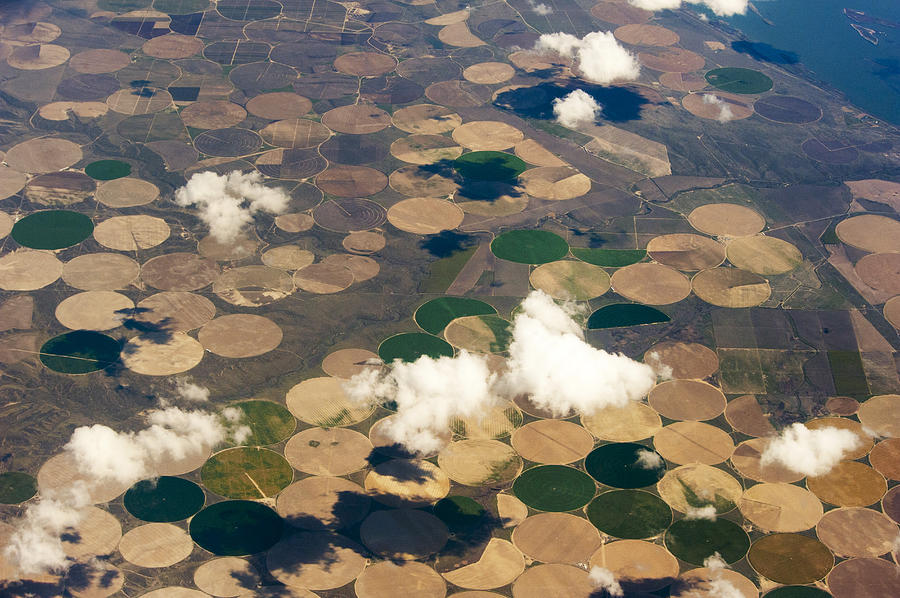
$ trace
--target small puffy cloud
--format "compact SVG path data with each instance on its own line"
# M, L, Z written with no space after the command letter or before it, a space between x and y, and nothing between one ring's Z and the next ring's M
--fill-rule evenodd
M629 3L639 8L650 11L669 10L680 8L683 0L629 0Z
M736 14L744 14L748 6L749 0L687 0L693 4L699 4L705 6L718 16L730 16ZM628 0L631 5L650 11L655 11L668 9L672 10L680 8L682 4L682 0Z
M704 566L710 570L710 578L708 582L704 587L705 595L711 598L745 598L745 594L729 581L724 578L723 571L727 568L727 564L718 552L704 560Z
M779 464L795 472L808 476L819 476L827 473L849 453L860 446L861 441L852 431L828 426L817 429L810 429L800 423L796 423L784 429L778 436L770 439L761 456L761 465Z
M720 112L717 118L718 121L723 123L731 120L735 117L730 106L720 98L713 94L704 94L702 97L705 104L717 105L720 108Z
M556 117L557 122L568 128L576 128L580 125L593 123L596 119L602 108L593 97L580 89L576 89L562 98L553 99L553 112Z
M685 515L685 520L704 520L715 521L717 514L716 507L712 505L708 505L703 507L689 507Z
M661 468L664 462L661 456L657 453L653 451L645 449L637 450L637 465L643 469L653 470Z
M535 13L541 16L545 16L553 14L553 9L549 6L543 3L539 3L534 0L528 0L528 4L531 10Z
M572 34L558 32L549 34L542 34L535 44L534 50L538 52L554 52L564 57L573 59L577 69L584 79L604 85L638 79L640 72L640 65L635 55L624 48L615 38L611 32L592 32L580 39Z
M612 571L598 566L593 566L589 573L589 580L591 584L607 595L612 596L624 596L624 590L616 579Z
M204 402L208 401L210 394L209 389L200 385L193 383L186 379L176 379L176 392L181 399L193 402Z

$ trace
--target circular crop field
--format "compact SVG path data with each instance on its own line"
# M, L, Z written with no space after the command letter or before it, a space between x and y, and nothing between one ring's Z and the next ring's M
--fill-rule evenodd
M119 342L106 335L92 331L77 330L60 335L49 340L42 346L40 359L45 366L55 371L70 374L82 374L104 369L119 361L120 347Z
M205 496L203 490L195 483L178 477L162 476L151 480L142 480L131 487L124 496L124 505L127 511L138 519L149 522L172 522L184 520L198 512L203 506L205 502Z
M37 491L37 484L36 479L32 476L23 472L5 472L0 475L0 504L19 504L29 499L35 495Z
M808 586L782 586L766 594L764 598L831 598L831 594L824 590L816 587Z
M664 475L666 471L665 463L659 454L643 445L635 443L612 443L595 448L585 459L585 469L594 479L603 484L617 488L629 489L649 486L658 482Z
M608 305L598 309L591 314L587 322L587 328L592 330L619 327L670 322L670 317L662 311L652 307L640 304L621 303Z
M447 296L434 299L427 302L419 307L414 314L415 321L422 329L431 334L440 334L449 323L456 318L477 315L492 315L497 313L496 309L488 303L479 300L462 297Z
M201 478L204 484L209 490L227 498L244 499L256 499L273 497L293 481L293 470L285 458L273 451L252 447L241 447L222 451L211 457L201 469Z
M29 248L54 250L69 247L79 243L91 235L94 228L93 223L89 217L80 213L66 210L46 210L31 214L16 222L11 231L12 238L21 245Z
M454 161L454 166L459 174L466 179L480 181L510 181L515 179L528 168L527 164L517 156L499 151L475 151L462 155Z
M702 566L706 559L717 553L728 563L736 562L745 556L750 546L750 541L746 532L737 524L726 519L719 518L714 520L700 519L682 519L671 525L665 534L665 545L675 556L686 562Z
M519 476L513 484L512 491L523 503L537 510L557 512L571 511L582 507L589 502L596 492L596 485L588 475L571 467L560 465L542 465L527 470Z
M435 358L443 356L453 357L453 348L449 343L433 335L421 333L402 333L388 338L382 342L378 349L379 356L385 363L389 363L396 359L411 363L423 355Z
M493 240L490 247L496 257L510 261L529 264L541 264L555 261L564 257L568 252L569 247L565 239L549 231L535 230L513 230L500 235Z
M230 500L217 503L207 507L194 516L190 523L190 535L197 544L216 555L225 556L238 556L254 554L268 549L278 542L282 535L283 521L274 510L258 502L242 500Z
M705 78L710 85L727 92L742 94L758 94L763 93L771 89L773 85L773 80L761 72L749 69L734 67L726 67L724 68L714 69L706 73Z
M754 104L754 109L757 114L771 121L788 124L803 124L817 121L822 115L821 108L803 99L789 96L772 95L759 99Z
M118 160L99 160L85 166L85 173L92 178L96 180L112 180L128 176L131 172L131 164Z
M672 522L672 510L663 500L651 493L640 490L616 490L600 494L586 507L586 514L591 523L603 533L622 539L642 539L655 536L663 532Z
M231 406L240 410L243 414L238 424L250 427L250 434L242 444L250 446L265 446L278 443L290 436L296 426L296 422L290 411L281 405L270 401L260 400L251 400L238 403Z
M512 338L510 322L495 315L478 315L459 318L450 323L444 331L444 337L452 346L472 352L485 353L497 353L506 351Z
M809 584L822 579L830 572L834 564L834 556L824 544L812 538L799 534L777 533L760 538L753 543L748 554L748 561L757 573L775 582L786 584Z

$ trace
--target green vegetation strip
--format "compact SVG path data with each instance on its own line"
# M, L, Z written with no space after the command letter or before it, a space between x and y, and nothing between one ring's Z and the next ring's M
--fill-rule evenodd
M761 72L745 68L731 67L710 70L705 76L708 83L717 88L727 92L742 94L760 94L773 88L773 80Z
M185 479L169 476L162 476L158 478L140 481L131 487L126 493L123 500L126 510L135 517L141 520L149 522L172 522L184 520L198 512L203 506L205 502L205 495L203 491L197 484Z
M407 362L412 362L424 355L434 358L444 356L453 357L453 349L451 345L442 339L432 335L421 333L403 333L388 338L382 342L378 349L379 357L386 363L391 363L395 358Z
M212 553L221 556L241 556L255 554L271 548L281 537L283 529L283 520L270 508L258 502L239 500L233 500L216 503L202 510L191 519L189 530L192 538L198 545Z
M131 172L131 166L129 163L117 160L101 160L91 163L85 167L85 173L92 178L96 180L112 180L128 176Z
M662 499L648 492L640 490L615 490L598 495L586 508L587 517L598 530L614 537L625 539L643 539L661 534L672 522L672 510Z
M573 255L580 260L595 265L605 267L621 267L642 261L646 256L646 250L601 249L581 248L572 248L571 250Z
M569 248L567 242L560 236L548 231L536 230L513 230L500 235L494 239L491 245L491 250L496 257L510 261L529 264L542 264L562 259L568 252Z
M559 465L545 465L531 468L522 473L515 481L512 489L515 496L528 506L541 511L564 512L581 508L592 499L596 491L596 486L591 477L580 471L571 467Z
M296 420L287 408L274 402L261 400L252 400L238 403L231 406L242 411L242 417L233 425L238 426L246 426L250 428L251 433L241 444L249 446L265 446L278 443L289 437L296 427Z
M477 247L471 247L466 249L455 252L450 256L436 260L429 265L429 275L421 282L421 291L424 293L444 293L456 278L477 249Z
M212 456L201 468L201 478L205 486L211 491L224 497L239 499L257 499L273 497L293 481L293 470L285 458L273 451L254 447L241 447L223 451Z
M664 476L666 469L665 462L659 454L645 446L637 443L612 443L595 448L585 459L585 469L594 479L603 484L616 488L628 489L646 487L656 483Z
M433 510L434 515L441 519L453 533L466 532L478 527L484 522L486 511L479 503L469 497L459 496L449 496L435 503Z
M671 553L685 562L702 566L705 559L717 553L728 563L734 563L745 556L750 546L750 541L746 532L734 522L722 518L711 521L704 519L690 520L684 519L672 524L666 532L664 543Z
M600 329L649 324L662 323L670 321L669 316L660 310L640 304L611 304L595 310L587 320L587 329Z
M37 483L35 478L28 474L21 472L5 472L0 475L0 504L19 504L29 499L35 495L37 491Z
M870 394L866 375L863 366L860 353L852 351L828 351L828 359L831 369L836 392L840 396L866 396Z
M30 214L14 224L11 234L12 238L22 246L37 249L62 249L79 243L91 235L94 227L93 223L89 217L77 212L66 210L45 210Z
M440 334L453 319L466 316L497 314L496 308L487 303L479 300L461 297L454 297L448 296L431 300L419 307L414 314L414 319L419 326L428 333L435 335Z
M459 175L466 179L476 181L513 181L528 168L527 164L517 156L499 151L477 151L464 154L454 161L454 165Z
M40 359L45 366L55 371L70 374L82 374L104 369L118 362L120 351L120 344L114 339L106 335L92 331L79 330L60 335L49 340L43 345L40 351Z

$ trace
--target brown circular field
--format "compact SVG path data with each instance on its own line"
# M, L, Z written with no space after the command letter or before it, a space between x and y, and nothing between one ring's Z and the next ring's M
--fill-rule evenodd
M448 529L440 519L430 513L413 509L395 509L372 512L363 522L360 528L360 538L367 548L381 557L397 561L408 561L426 558L442 549L449 538Z
M841 417L824 417L811 420L803 424L808 428L814 430L829 427L848 430L854 433L857 437L859 441L857 448L846 452L843 459L850 460L854 460L859 459L867 455L874 445L875 440L867 429L862 425L854 420Z
M724 412L727 403L724 395L720 389L705 382L697 380L669 380L659 384L650 391L648 398L650 406L665 417L678 421L703 421L712 419Z
M131 60L128 54L117 50L105 49L94 49L81 52L72 56L69 61L69 66L80 73L87 74L97 74L114 72L123 68L131 64Z
M312 264L296 271L293 276L293 283L298 289L317 294L329 294L339 292L349 287L355 280L353 271L344 264L320 262L322 263Z
M666 28L654 25L642 24L635 23L623 25L614 30L614 34L617 39L622 42L633 45L666 47L676 44L680 39L677 33Z
M311 229L315 222L314 218L309 214L305 213L290 213L277 216L275 220L275 224L279 229L289 233L297 233L306 231Z
M179 114L186 126L202 129L215 129L231 127L241 123L247 116L245 109L239 105L225 100L196 101L183 109Z
M181 332L186 332L200 327L208 322L215 316L216 310L215 306L210 300L203 296L187 292L171 291L165 291L150 296L138 303L138 308L133 316L135 320L160 329Z
M736 268L720 267L701 271L694 275L691 281L692 289L697 296L706 302L720 307L739 308L753 307L765 302L771 294L771 287L766 279L754 273Z
M864 507L875 503L882 499L887 490L887 483L884 477L874 469L861 463L853 461L844 461L835 466L826 474L819 476L807 478L807 486L818 498L827 503L843 507Z
M717 355L713 350L701 344L697 343L670 341L661 341L646 351L643 358L644 362L656 367L663 366L670 368L672 379L691 379L702 380L712 375L718 370L719 362Z
M381 232L359 231L351 233L342 240L342 246L349 252L360 254L368 254L380 251L385 247L386 243L385 237Z
M800 532L814 527L822 517L824 510L821 502L814 494L800 487L785 483L762 483L751 487L745 491L738 504L740 510L744 517L761 529L768 532Z
M462 118L451 109L446 107L428 104L421 104L399 109L392 115L392 122L395 127L409 133L418 134L437 135L451 131L462 123Z
M512 541L518 549L531 559L545 563L579 564L587 562L602 543L600 533L587 519L566 513L538 513L527 518L515 528L512 534Z
M761 457L771 438L754 438L743 442L738 445L731 457L732 464L739 474L746 478L761 482L776 483L791 483L801 480L804 476L778 463L770 463L764 466L761 463Z
M491 91L489 87L477 85L463 80L452 80L434 83L428 86L425 91L426 96L432 101L443 106L460 108L481 106L491 99Z
M334 62L334 67L337 71L354 76L361 77L374 77L388 73L394 70L397 66L398 62L394 57L384 54L373 52L354 52L341 55Z
M471 439L499 439L510 435L524 421L520 410L511 401L500 401L499 403L479 414L466 418L453 419L451 423L457 433Z
M636 7L626 2L619 0L603 0L592 6L590 13L596 18L609 23L620 25L645 23L653 16L653 12Z
M465 22L461 21L443 27L438 33L439 40L444 43L453 46L466 48L485 45L484 41L472 34Z
M140 265L130 258L124 255L113 253L92 253L78 256L64 264L61 275L64 282L70 286L87 291L114 290L126 288L134 282L140 275Z
M639 61L646 67L657 71L666 72L679 72L684 73L699 70L703 68L706 62L703 56L688 50L681 48L663 48L663 49L650 52L639 52L638 57Z
M731 598L758 598L759 590L753 581L734 571L727 569L698 568L682 573L670 589L672 598L719 598L721 591L730 591L730 589L721 590L725 583L730 584L737 592Z
M60 302L57 306L55 312L56 319L64 326L73 330L93 330L98 331L109 330L122 325L122 321L130 317L134 308L134 303L127 296L111 291L86 291L69 297Z
M737 204L720 203L718 204L707 204L694 209L688 216L689 223L696 229L710 235L722 237L740 237L756 235L766 227L766 220L754 210Z
M532 139L525 139L514 147L514 154L528 163L536 166L549 167L553 167L566 166L566 163L553 153L542 146Z
M366 436L355 431L343 428L310 428L293 436L287 443L284 450L285 457L295 469L312 475L335 476L347 475L368 466L368 458L374 448Z
M858 413L858 417L864 427L882 436L894 438L900 437L900 395L878 395L870 398L861 405Z
M286 536L268 551L266 558L267 567L271 575L279 581L293 589L327 590L341 587L351 582L361 574L367 565L367 559L363 547L341 535L329 532L303 532Z
M417 508L431 505L447 495L450 489L450 480L446 473L437 466L427 461L418 459L394 459L376 466L366 475L365 486L367 493L378 501L394 508Z
M4 165L0 165L0 198L4 198L12 196L22 190L27 182L27 178L24 174ZM11 216L4 214L3 220L5 221L3 227L7 235L12 226Z
M590 559L590 566L598 566L610 570L626 592L648 592L657 590L669 585L678 574L679 570L677 559L662 546L641 540L620 540L602 545Z
M467 8L462 10L442 14L436 17L433 17L425 20L425 23L430 25L441 26L449 25L455 23L465 21L470 17L470 10Z
M391 206L387 213L388 221L397 228L403 231L421 235L437 234L443 231L457 228L463 222L464 214L461 208L452 202L441 199L418 197L403 200Z
M383 207L374 201L361 198L347 198L343 199L333 199L320 204L314 211L315 223L319 226L328 230L345 233L355 231L362 231L378 227L385 222L387 212Z
M363 104L354 104L335 108L322 115L322 123L330 129L337 132L349 134L368 134L380 131L391 125L391 116L376 106Z
M761 538L753 543L748 553L748 561L755 571L764 577L776 582L786 584L807 584L815 582L825 577L834 565L834 557L825 545L811 538L798 534L789 534L779 533Z
M827 582L829 591L836 598L880 598L900 595L900 567L883 559L869 558L858 558L839 563L828 575Z
M825 404L825 409L829 414L838 416L847 417L851 416L857 413L859 409L860 403L856 400L850 397L830 397Z
M694 463L681 466L668 472L657 484L657 489L661 498L671 507L679 512L686 513L699 506L698 501L705 505L714 505L718 514L734 510L744 490L739 481L721 469L698 463Z
M883 514L873 509L859 508L840 508L827 512L816 526L817 537L836 555L843 558L856 557L877 557L891 552L893 544L898 535L898 526Z
M760 235L734 239L729 242L727 248L727 257L734 266L761 275L782 274L793 270L803 262L802 253L792 244L777 238Z
M339 378L348 379L355 375L372 368L376 368L380 367L381 361L377 354L364 349L357 349L354 348L335 351L326 356L322 363L322 368L324 372L330 376Z
M539 564L526 570L512 585L512 598L589 598L596 595L596 587L590 582L588 572L575 566L560 564ZM486 596L467 596L464 598L489 598ZM456 594L453 598L460 598L463 594Z
M125 177L101 183L98 187L95 196L99 202L107 206L115 208L134 207L148 204L156 200L159 196L159 189L154 184L140 179Z
M877 253L864 256L856 263L855 270L864 283L873 288L893 295L900 294L900 253Z
M720 93L704 92L700 93L691 93L682 98L682 106L692 114L701 118L713 120L729 121L746 119L753 115L753 109L751 105L730 94Z
M366 568L356 581L354 585L355 595L359 598L393 598L399 596L414 596L418 598L444 598L447 590L446 584L439 574L426 564L415 562L407 562L397 563L389 561L383 561Z
M80 561L86 561L94 557L113 553L122 537L122 527L117 518L105 510L91 505L82 512L82 517L78 523L66 530L62 537L62 549L69 558Z
M50 252L23 249L19 249L0 257L0 288L10 291L26 291L35 290L45 287L59 279L65 266Z
M658 453L667 460L678 464L699 463L710 465L721 463L730 458L734 450L734 444L730 435L719 428L703 423L690 421L688 422L676 422L660 429L653 437L654 447Z
M491 324L496 324L501 326L508 327L508 323L501 323L502 318L488 316L490 320L480 316L476 315L456 318L447 325L443 333L444 337L454 348L466 350L475 353L498 353L504 351L507 343L494 329Z
M506 216L522 212L526 207L529 200L527 195L519 191L514 186L504 183L484 182L467 185L465 189L454 193L454 201L464 212L482 216L495 217Z
M894 438L889 438L878 443L872 450L869 455L869 462L877 471L890 480L900 480L900 439Z
M562 260L544 264L533 270L529 277L530 282L533 287L543 291L556 299L584 301L600 296L607 292L610 287L610 278L606 271L601 267L575 260Z
M91 503L96 504L110 502L125 492L130 486L129 482L122 483L112 478L106 479L99 483L94 475L82 472L73 456L68 452L63 452L53 456L44 463L39 470L36 477L39 491L42 495L68 491L74 485L84 485L88 493L88 498Z
M140 567L155 568L169 567L187 558L193 550L194 546L193 541L186 531L177 526L167 523L150 523L132 529L123 536L119 544L119 550L125 560Z
M332 254L323 259L322 264L335 267L345 267L349 269L353 276L354 282L363 282L377 276L380 270L380 265L374 259L364 256L340 253L342 254Z
M608 407L601 409L590 415L582 415L581 420L583 426L599 439L617 442L631 442L645 439L655 435L662 427L660 416L649 406L640 402L630 401L623 407Z
M141 277L144 282L152 287L165 291L193 291L201 289L212 283L218 274L218 267L212 260L204 259L195 254L185 253L172 253L153 258L142 265Z
M234 305L245 307L259 307L273 303L286 297L294 292L294 283L289 273L277 268L266 266L246 266L224 271L213 284L213 292L224 300Z
M389 180L391 188L398 192L411 197L448 197L459 189L459 185L452 176L446 175L418 165L402 166L390 174Z
M108 112L109 108L105 102L79 102L61 101L47 104L41 107L38 112L39 116L47 120L58 121L65 121L70 119L73 114L82 119L93 119L104 115Z
M169 60L176 59L187 58L201 52L203 48L203 42L195 37L191 36L182 35L175 33L171 33L160 37L156 37L144 43L141 49L144 54L157 58Z
M432 164L444 160L454 160L462 154L463 149L450 138L442 135L425 134L417 134L397 139L391 144L390 151L393 156L405 162L422 165Z
M309 99L292 92L272 92L255 96L246 103L245 108L251 115L270 120L279 120L294 119L305 115L311 111L313 105Z
M301 118L295 118L277 121L267 126L260 131L260 135L266 143L278 147L294 149L300 149L316 147L326 140L331 136L331 131L321 123Z
M499 516L504 521L503 528L510 528L518 525L527 518L529 512L529 508L517 498L510 494L501 493L496 495L496 502Z
M611 278L611 284L614 291L627 299L641 303L652 305L665 305L675 303L684 299L690 294L691 286L689 279L677 270L668 266L652 263L637 263L617 269Z
M524 556L511 542L497 538L491 538L478 561L458 568L449 572L443 573L444 578L455 586L480 590L505 586L512 582L524 572L526 563ZM465 598L464 594L454 594ZM478 594L482 592L472 592Z
M79 563L72 566L69 570L67 576L67 588L70 593L77 598L104 598L121 591L125 581L125 575L123 571L105 561L96 561L88 563Z
M524 172L519 179L523 189L528 195L542 199L551 200L564 200L582 196L590 191L592 183L588 177L569 166L558 166L554 167L537 167Z
M461 125L453 130L452 137L459 144L474 151L498 151L507 149L523 141L525 135L518 129L505 123L496 121L473 121Z
M451 480L469 486L485 486L509 483L522 471L523 461L510 446L495 440L465 440L451 443L441 450L438 456L438 464Z
M315 259L314 254L310 251L295 245L283 245L266 250L261 256L262 262L267 266L291 272L307 266L313 263Z
M659 76L659 82L663 85L673 90L688 93L698 91L707 87L708 83L704 76L694 73L666 72Z
M489 85L502 83L512 78L515 74L515 70L510 64L499 62L484 62L467 67L463 72L463 77L472 83Z
M286 403L288 408L294 416L303 421L310 424L330 427L351 425L367 419L374 412L374 407L369 405L353 403L342 388L342 379L327 377L320 377L305 380L291 388L286 395Z
M846 244L870 253L893 252L900 252L900 221L884 216L872 214L864 214L846 219L837 224L835 232L839 239Z
M186 371L199 364L204 355L204 348L200 343L186 334L179 332L165 333L164 337L158 333L153 333L136 336L127 342L122 352L122 360L126 367L139 374L157 376L172 375Z
M316 177L316 184L323 192L340 197L349 198L362 197L375 194L387 187L387 177L381 172L375 169L363 166L332 165Z
M82 173L75 171L63 171L63 172L44 174L31 179L25 188L24 197L34 203L56 207L75 204L86 200L94 194L97 186L93 179Z
M716 241L707 237L691 234L669 234L654 238L648 244L646 249L650 257L657 262L682 270L695 271L715 267L721 264L725 258L725 247Z
M594 440L591 434L584 428L571 422L556 420L539 420L525 425L514 432L511 439L512 447L525 459L539 463L550 464L567 464L584 458L594 448Z
M203 238L197 243L198 251L203 257L219 261L232 261L244 259L255 254L258 247L259 243L256 237L251 238L243 234L232 240L224 242L216 238L211 235Z
M775 434L775 429L770 422L767 414L763 413L761 405L754 395L745 395L729 401L725 411L725 418L734 429L749 436L762 437Z
M127 115L142 115L160 112L173 106L172 96L165 90L145 88L137 89L122 89L109 96L106 100L108 107L115 112Z
M256 588L260 582L260 576L254 567L244 559L233 557L216 558L205 562L196 569L193 578L196 586L211 596L230 597L244 595Z
M93 232L94 239L102 246L121 251L136 251L155 247L168 239L171 231L168 225L163 219L145 215L133 215L131 216L118 216L110 218L96 225Z
M47 137L21 142L7 151L4 160L9 167L20 172L32 174L40 174L58 171L69 167L81 160L83 155L80 146L70 141L63 139Z
M363 520L369 510L371 500L361 486L343 478L313 476L293 483L280 492L277 498L277 510L287 523L297 528L319 531L349 528Z
M22 70L42 70L61 65L69 59L71 53L65 47L53 44L30 44L13 47L11 52L7 57L7 63L14 68Z
M283 334L278 325L265 317L249 314L230 314L212 320L206 324L199 330L198 339L205 349L220 356L231 358L241 358L258 356L275 349L281 342Z

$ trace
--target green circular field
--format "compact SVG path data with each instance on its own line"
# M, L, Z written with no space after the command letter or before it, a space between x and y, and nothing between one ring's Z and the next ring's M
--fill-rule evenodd
M96 180L112 180L128 176L131 172L131 166L129 163L117 160L101 160L91 163L85 167L85 173L92 178Z
M187 14L201 12L209 7L209 0L154 0L153 4L153 8L159 11L169 14Z
M470 531L483 523L487 511L476 501L468 497L460 496L449 496L434 504L433 513L454 533Z
M0 475L0 504L19 504L33 497L37 492L37 483L35 477L23 472L5 472Z
M142 480L134 485L125 493L123 501L127 511L137 518L149 522L172 522L184 520L200 511L205 502L205 495L202 489L197 484L179 477L167 476L162 476L155 479Z
M271 450L254 447L239 447L222 451L212 456L201 468L201 480L209 490L221 496L237 499L256 499L273 497L293 481L293 469L284 457Z
M66 210L45 210L30 214L15 223L11 233L12 238L22 246L37 249L46 249L53 250L66 248L79 243L91 235L94 227L93 223L89 217L77 212Z
M589 475L571 467L560 465L543 465L526 470L515 481L512 488L514 495L528 506L541 511L566 512L581 508L591 500L596 492L596 485Z
M104 369L118 362L121 348L119 342L109 336L93 331L77 330L60 335L49 340L41 347L40 359L45 366L55 371L70 374L82 374Z
M249 446L265 446L278 443L287 438L292 434L296 426L296 420L287 408L282 405L270 401L260 400L251 400L230 405L244 413L236 425L249 427L251 432L248 438L240 444Z
M676 522L670 526L665 535L664 543L671 553L685 562L702 566L705 559L717 553L729 564L738 561L746 555L751 543L746 532L737 524L728 520L719 518L713 521L703 519L691 520L684 519Z
M493 240L490 247L492 252L496 257L510 261L529 264L542 264L562 259L568 252L569 248L565 239L549 231L535 230L513 230L500 235Z
M430 300L419 307L414 314L414 320L422 329L433 335L440 334L450 321L459 317L478 315L488 315L498 313L494 307L483 301L462 297L447 296Z
M612 443L595 448L585 459L585 470L597 481L610 487L625 489L641 488L655 484L662 478L666 471L665 463L656 452L643 445L635 443ZM644 454L657 463L648 463L640 457Z
M283 527L283 520L274 510L258 502L241 500L231 500L214 504L205 508L191 519L189 530L191 536L198 545L214 554L222 556L241 556L259 553L273 546L281 538Z
M731 67L726 67L712 70L706 73L705 78L710 85L727 92L739 94L760 94L773 88L773 80L761 72L745 68Z
M403 333L388 338L381 343L378 349L379 357L386 363L390 363L394 360L399 359L406 362L412 362L424 355L434 358L444 356L453 357L453 347L441 338L429 334L419 333Z
M670 321L669 316L660 310L641 304L619 303L621 304L611 304L600 308L593 312L587 320L587 329L599 329L640 325L666 322Z
M824 590L815 587L807 586L782 586L766 594L763 598L831 598L832 595Z
M591 523L603 533L622 539L642 539L655 536L663 532L672 522L673 515L670 507L661 499L655 495L641 490L615 490L600 494L586 507L586 514Z
M517 156L499 151L475 151L462 155L453 162L458 174L465 179L476 181L513 181L528 168L527 164Z

